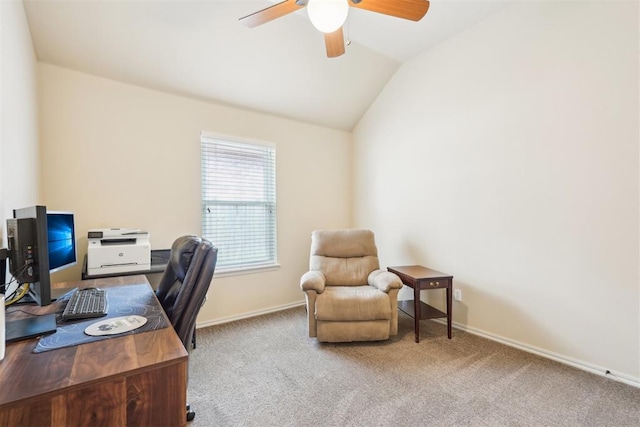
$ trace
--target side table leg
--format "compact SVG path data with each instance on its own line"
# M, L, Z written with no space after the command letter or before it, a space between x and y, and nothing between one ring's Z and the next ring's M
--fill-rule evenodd
M447 321L448 335L448 339L452 339L452 285L451 281L450 281L446 289L447 307Z
M419 325L421 315L420 296L420 287L417 282L414 286L414 319L415 341L417 343L419 343Z

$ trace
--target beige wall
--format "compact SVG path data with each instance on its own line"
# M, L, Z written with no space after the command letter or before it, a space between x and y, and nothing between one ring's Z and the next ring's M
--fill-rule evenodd
M376 229L382 260L386 265L420 263L454 275L455 287L462 290L463 300L454 304L454 319L461 327L602 373L607 369L622 378L640 385L638 247L639 217L638 106L638 7L636 2L526 2L509 8L404 64L354 130L354 170L355 224ZM442 294L430 299L441 306Z
M0 223L0 246L6 247L6 218L12 216L12 209L32 205L38 201L40 168L39 170L36 61L22 1L1 1L0 6Z
M44 203L51 209L75 211L80 257L86 253L86 233L89 228L116 227L138 227L150 232L153 249L169 248L175 238L186 233L200 234L200 131L205 131L273 142L277 150L278 253L281 268L277 271L215 278L198 321L201 325L302 302L304 296L299 287L299 278L307 267L311 231L318 227L345 227L350 219L349 145L350 134L271 116L180 97L104 79L41 63L39 67L41 94L41 143ZM80 267L70 271L57 273L55 280L79 279Z

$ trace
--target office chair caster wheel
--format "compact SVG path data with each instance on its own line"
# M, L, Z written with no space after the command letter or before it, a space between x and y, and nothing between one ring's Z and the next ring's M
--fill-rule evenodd
M186 418L188 422L193 421L196 415L194 411L192 410L191 409L189 404L187 404L186 409Z

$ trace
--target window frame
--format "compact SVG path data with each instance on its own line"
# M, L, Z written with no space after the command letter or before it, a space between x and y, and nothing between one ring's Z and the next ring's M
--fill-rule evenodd
M272 239L269 243L270 248L268 250L272 256L264 263L250 263L242 262L241 265L216 267L215 275L220 277L247 274L275 270L281 268L278 259L278 232L277 225L278 221L277 206L277 161L276 144L271 142L242 138L234 136L202 131L200 135L201 150L200 154L201 164L201 232L203 237L211 240L214 246L218 246L221 254L225 247L219 247L214 239L210 239L209 227L205 225L206 210L213 200L205 200L205 154L204 149L206 143L213 144L217 143L233 148L234 146L239 149L243 146L253 147L257 148L262 147L273 150L273 169L267 172L274 174L269 179L273 186L273 201L264 201L264 203L272 206L273 216L270 226L273 230ZM236 204L242 206L255 205L255 201L246 200L244 201L227 202L227 204Z

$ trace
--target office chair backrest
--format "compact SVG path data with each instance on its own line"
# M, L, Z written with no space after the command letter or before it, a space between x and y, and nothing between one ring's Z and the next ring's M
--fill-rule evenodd
M156 292L158 298L178 335L187 349L192 340L197 316L212 280L217 259L217 249L208 241L195 236L182 236L173 243L169 262Z

